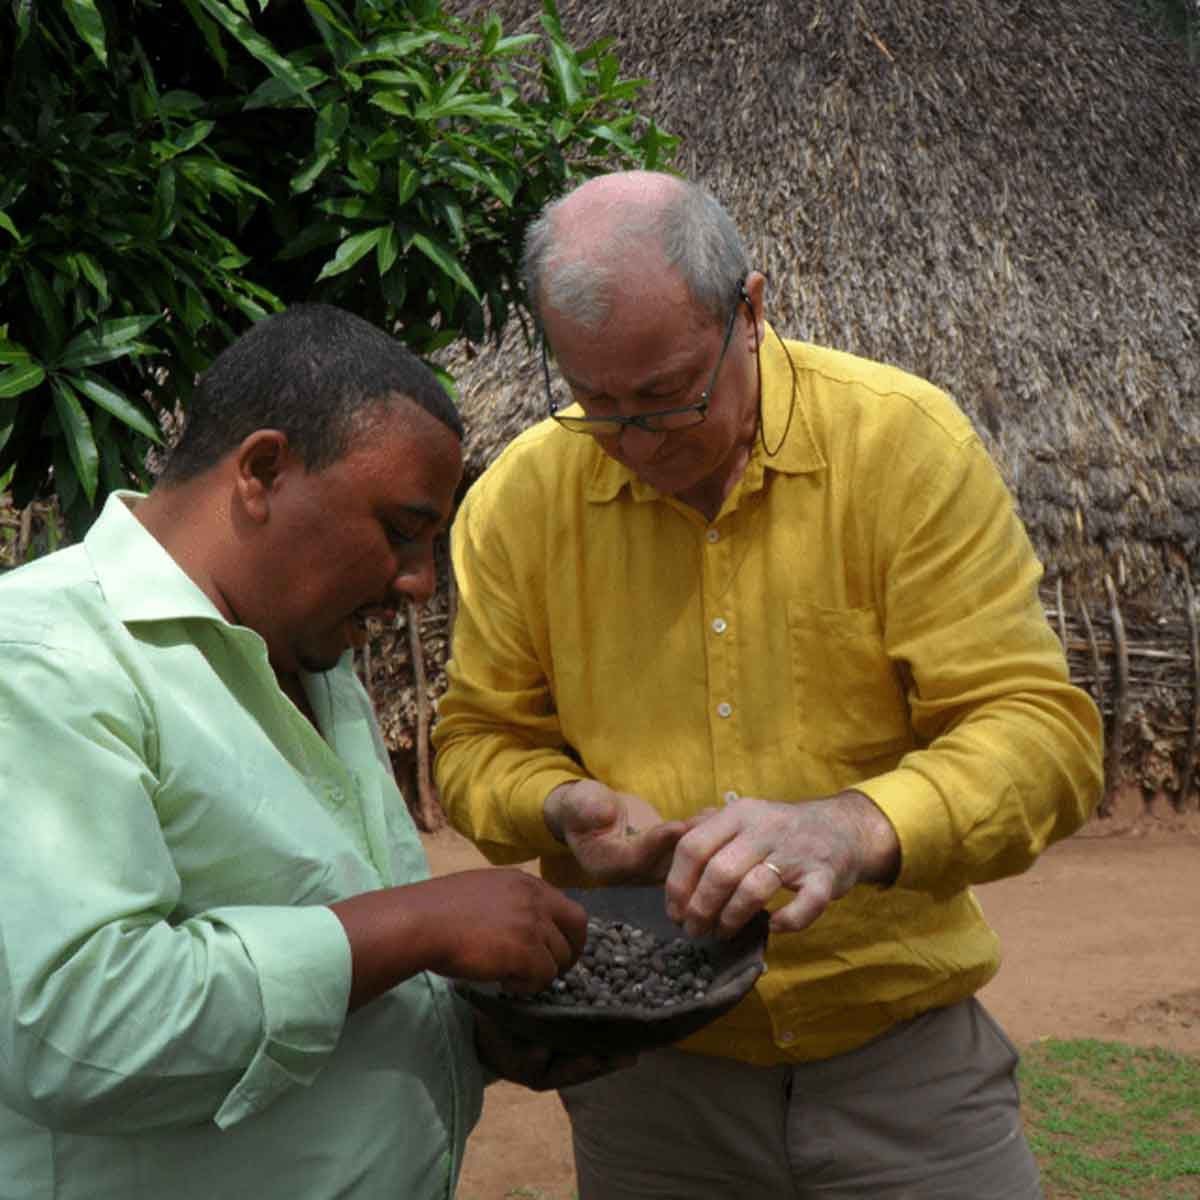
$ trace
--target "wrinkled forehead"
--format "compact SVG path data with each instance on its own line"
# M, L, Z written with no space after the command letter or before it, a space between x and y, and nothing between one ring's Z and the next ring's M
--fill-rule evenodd
M618 357L645 343L655 343L661 351L678 343L682 354L684 346L705 335L714 323L713 317L696 302L678 275L670 276L664 271L627 272L622 282L604 295L603 315L598 319L591 319L569 303L546 306L542 314L542 324L547 344L558 362L563 365L580 354L598 353Z

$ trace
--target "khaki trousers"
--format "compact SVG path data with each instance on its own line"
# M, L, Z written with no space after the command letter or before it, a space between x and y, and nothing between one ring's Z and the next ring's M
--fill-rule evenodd
M761 1067L669 1049L643 1054L634 1067L561 1092L572 1123L579 1200L717 1200L746 1197L756 1200L1042 1200L1039 1174L1021 1127L1015 1072L1018 1052L983 1006L973 999L908 1020L864 1047L831 1060L788 1066Z

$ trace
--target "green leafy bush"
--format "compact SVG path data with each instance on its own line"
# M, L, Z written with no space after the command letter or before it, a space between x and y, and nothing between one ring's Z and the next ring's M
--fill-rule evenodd
M422 356L458 339L496 337L523 302L516 270L523 227L544 201L574 179L619 166L658 166L674 142L634 108L643 81L624 79L606 41L576 50L564 40L555 5L546 0L540 34L507 38L495 16L471 26L448 14L437 0L12 0L0 15L0 75L6 79L0 125L0 479L8 473L15 504L55 493L76 534L85 527L109 490L144 480L146 452L159 437L161 415L187 403L193 378L246 324L290 302L322 298L392 330Z

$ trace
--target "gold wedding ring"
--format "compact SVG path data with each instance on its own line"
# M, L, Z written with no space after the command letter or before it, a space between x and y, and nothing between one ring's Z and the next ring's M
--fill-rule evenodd
M765 867L776 875L781 885L783 885L784 881L782 871L774 864L767 860L762 860L759 865L761 865Z

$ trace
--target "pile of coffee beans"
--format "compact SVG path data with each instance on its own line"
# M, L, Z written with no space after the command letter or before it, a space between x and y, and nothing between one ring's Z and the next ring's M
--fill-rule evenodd
M523 999L536 1003L560 1006L607 1008L641 1007L658 1009L705 997L715 973L706 952L682 936L666 941L629 923L593 917L588 920L587 942L582 956L543 991Z

